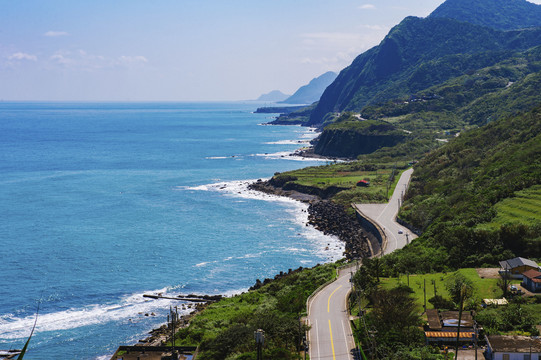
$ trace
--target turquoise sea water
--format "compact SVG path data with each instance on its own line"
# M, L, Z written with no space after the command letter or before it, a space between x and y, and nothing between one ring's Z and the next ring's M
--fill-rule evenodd
M135 343L151 329L164 322L170 305L179 305L167 300L144 300L143 294L160 292L170 295L193 293L210 294L232 294L246 289L260 279L301 266L307 267L340 257L343 250L338 242L305 225L305 205L289 200L265 196L245 190L246 180L271 177L273 173L323 163L286 156L315 135L308 128L262 125L270 115L252 113L258 104L248 103L0 103L0 245L2 257L0 272L0 349L21 348L32 327L37 304L42 303L28 359L108 359L118 345Z

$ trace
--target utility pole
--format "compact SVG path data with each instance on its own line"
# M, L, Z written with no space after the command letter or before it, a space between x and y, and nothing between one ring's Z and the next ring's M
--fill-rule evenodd
M426 302L427 304L426 293L426 277L424 280L424 309L425 313L427 309L427 305Z
M474 321L474 332L473 337L474 337L475 355L475 360L477 360L478 359L477 354L477 350L478 346L477 341L477 324L475 320ZM531 359L531 356L530 357Z
M456 343L455 360L457 360L458 356L459 342L460 336L461 318L463 309L463 305L466 288L466 284L463 284L461 289L460 296L460 300L459 315L457 333Z
M509 274L508 271L507 262L504 269L503 279L504 277L504 290L503 288L504 295L503 293L504 298L507 298L508 286L508 278Z
M254 333L257 349L257 360L261 360L263 359L262 354L262 348L264 344L264 331L260 329L259 329L254 332Z

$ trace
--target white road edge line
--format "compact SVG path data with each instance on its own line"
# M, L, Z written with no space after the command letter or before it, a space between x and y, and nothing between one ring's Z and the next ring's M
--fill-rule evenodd
M319 338L318 323L316 318L316 331L317 347L317 358L314 359L320 359L320 343ZM312 360L312 357L311 358Z
M348 335L345 328L344 322L342 319L342 325L344 336L345 345L348 358L349 359L351 359L351 349L349 349L348 343L347 338L348 340Z

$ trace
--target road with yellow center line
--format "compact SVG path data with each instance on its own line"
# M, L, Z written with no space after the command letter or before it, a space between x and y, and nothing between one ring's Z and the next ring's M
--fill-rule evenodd
M313 297L309 303L309 312L308 321L311 328L308 339L310 344L309 352L311 360L353 360L352 351L355 348L346 305L347 303L347 296L350 290L350 286L349 279L351 275L348 269L341 272L338 279L324 288Z
M308 324L311 328L308 334L310 360L352 360L355 346L347 310L347 297L351 287L350 280L352 268L341 271L339 278L313 295L308 304ZM386 254L403 247L416 236L398 225L395 220L396 214L406 192L413 169L409 169L401 175L392 198L387 205L356 205L364 214L369 216L382 227L388 237L388 244L384 250Z

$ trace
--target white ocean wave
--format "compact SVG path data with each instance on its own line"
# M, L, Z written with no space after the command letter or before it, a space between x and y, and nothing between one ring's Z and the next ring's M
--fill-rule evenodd
M161 311L171 305L178 304L178 300L160 299L152 299L144 298L142 293L137 293L125 297L115 304L94 304L51 313L39 313L36 329L36 333L42 332L66 330L92 325L105 324L114 321L123 321L136 320L148 314ZM0 339L18 339L27 337L29 329L33 326L35 319L34 315L23 317L18 317L11 315L5 315L0 318ZM156 294L161 293L165 296L176 296L167 292L167 288L144 293ZM192 310L185 309L182 313L188 313Z
M262 153L250 155L252 156L263 157L267 159L271 159L275 160L277 159L297 161L303 161L328 162L332 160L323 158L304 157L291 152L283 151L285 152L267 153Z
M345 250L345 244L335 236L326 235L311 226L305 226L308 222L308 204L287 197L261 193L263 192L248 189L249 185L258 180L239 180L241 181L221 182L193 187L179 187L176 189L183 190L210 191L222 192L224 195L233 197L267 201L281 202L287 205L286 210L295 224L302 225L299 235L307 239L312 245L316 256L330 262L341 259ZM255 256L253 254L245 256ZM206 263L200 266L208 265Z
M107 355L99 356L96 358L94 359L97 360L107 360L112 359L110 358L114 355L112 353L111 355Z
M281 141L266 142L263 144L276 145L296 145L309 144L309 140L279 140Z

